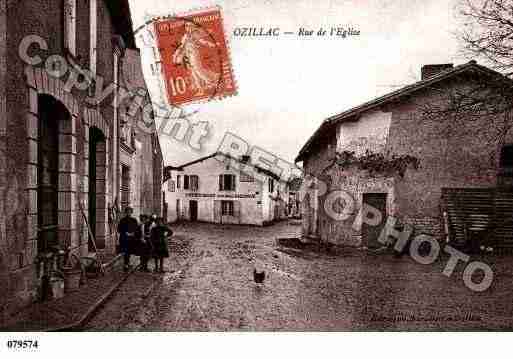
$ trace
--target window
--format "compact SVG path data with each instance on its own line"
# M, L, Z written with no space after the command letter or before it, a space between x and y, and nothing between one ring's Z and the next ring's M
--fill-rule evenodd
M271 178L269 178L269 193L273 193L274 191L274 180Z
M232 201L221 201L221 211L222 215L231 216L235 215L234 214L234 202Z
M184 189L187 190L197 191L199 186L199 179L197 175L184 175Z
M64 0L64 46L67 51L73 56L77 56L76 49L76 0Z
M221 174L223 175L219 175L219 190L222 191L234 191L235 189L236 176L231 174Z
M168 180L168 190L171 192L175 192L175 183L172 179Z
M177 181L176 188L179 189L181 188L181 176L179 175L177 175Z

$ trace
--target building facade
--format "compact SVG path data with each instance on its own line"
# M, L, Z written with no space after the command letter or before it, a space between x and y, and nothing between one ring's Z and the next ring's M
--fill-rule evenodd
M439 103L456 91L467 90L475 79L497 78L502 75L472 62L454 67L450 65L425 67L421 81L327 119L315 133L299 153L296 162L302 161L305 173L314 177L304 189L313 200L304 200L302 204L304 235L332 243L356 246L380 246L377 240L388 216L393 216L399 223L411 225L416 233L426 233L444 241L460 242L464 246L471 230L480 230L491 244L513 246L513 224L500 218L512 218L509 208L513 208L513 198L506 173L511 174L513 135L510 129L502 143L497 142L495 129L490 125L492 118L484 115L465 122L448 135L445 119L429 121L423 119L426 107ZM363 209L368 205L383 215L379 222L371 225L362 220ZM414 165L405 165L403 173L387 171L383 166L399 159L408 159Z
M266 225L286 217L287 197L286 186L282 186L278 177L270 172L248 165L246 161L232 159L222 154L216 153L177 167L167 167L166 186L166 199L168 211L168 221L199 221L224 224L237 224Z
M119 196L121 212L128 205L134 209L134 215L147 214L155 214L161 217L163 209L163 193L162 189L163 173L163 157L154 121L148 121L143 118L144 115L139 106L132 108L133 104L130 100L120 104L120 147L121 183ZM122 64L122 85L129 91L140 91L142 98L142 103L152 103L148 92L142 69L139 49L126 49ZM149 113L149 118L153 120L153 114Z
M136 129L130 132L130 139L123 138L124 130L122 120L124 103L143 103L148 100L147 92L137 96L122 86L126 80L142 79L138 63L128 1L75 0L2 1L1 20L1 56L0 175L0 289L4 293L0 300L0 317L40 298L44 263L43 258L59 249L70 250L80 256L89 256L97 249L97 255L112 256L116 252L115 217L123 196L124 177L123 164L132 165L128 191L134 195L128 201L135 201L139 207L158 209L161 205L161 183L155 183L154 171L162 173L161 157L158 140L150 135L138 138L142 151L135 145ZM158 199L153 188L158 187L159 203L145 203L134 181L152 183L153 200ZM141 157L131 162L124 152ZM153 168L140 167L148 161L154 164Z

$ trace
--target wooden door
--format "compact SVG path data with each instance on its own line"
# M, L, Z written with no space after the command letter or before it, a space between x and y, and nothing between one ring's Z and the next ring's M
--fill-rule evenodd
M362 237L364 245L370 248L374 247L378 247L382 245L378 241L378 239L386 221L386 217L387 211L386 212L387 193L363 193L363 205L371 206L381 212L381 221L378 225L374 226L369 225L365 223L362 224Z

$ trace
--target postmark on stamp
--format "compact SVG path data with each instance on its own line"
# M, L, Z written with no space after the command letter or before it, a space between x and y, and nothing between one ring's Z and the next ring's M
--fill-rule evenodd
M222 98L235 95L237 91L222 20L221 11L219 7L166 18L155 22L155 33L162 63L162 69L169 103L176 106Z

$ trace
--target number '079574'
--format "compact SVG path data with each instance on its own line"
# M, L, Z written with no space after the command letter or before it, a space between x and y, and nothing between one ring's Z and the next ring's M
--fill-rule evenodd
M8 340L7 343L7 348L10 349L36 349L40 346L37 340Z

